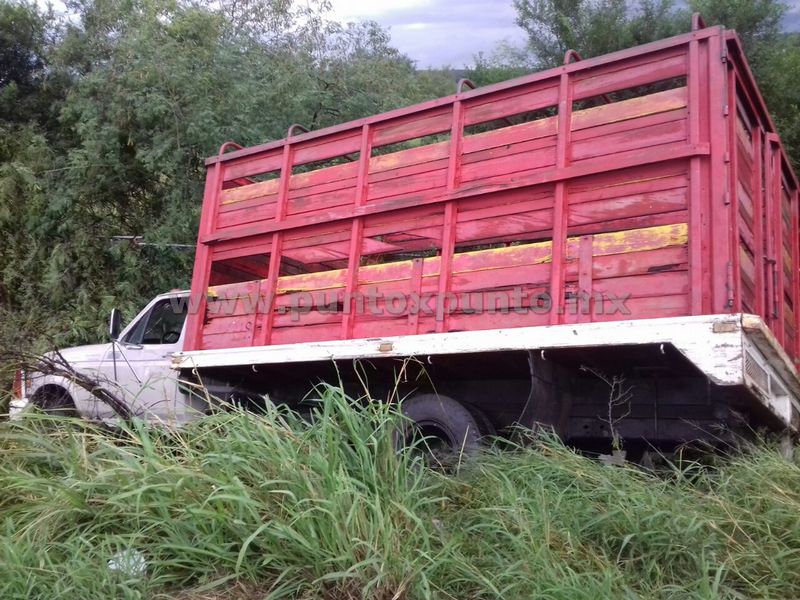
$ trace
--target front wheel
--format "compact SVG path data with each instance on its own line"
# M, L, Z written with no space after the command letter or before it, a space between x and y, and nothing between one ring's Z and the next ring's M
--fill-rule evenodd
M406 446L413 446L426 450L437 460L450 456L465 454L474 454L480 448L482 433L478 423L472 412L452 398L434 394L423 394L410 398L402 403L402 412L410 421L404 429L404 441Z
M59 386L51 385L46 385L38 390L32 397L32 404L42 411L55 416L68 417L77 417L79 416L73 400L67 391Z

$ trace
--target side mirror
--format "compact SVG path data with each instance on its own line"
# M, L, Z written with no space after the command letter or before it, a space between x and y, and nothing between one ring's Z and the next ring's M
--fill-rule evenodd
M113 308L111 312L109 322L109 335L111 340L115 341L118 339L121 329L121 313L117 308Z

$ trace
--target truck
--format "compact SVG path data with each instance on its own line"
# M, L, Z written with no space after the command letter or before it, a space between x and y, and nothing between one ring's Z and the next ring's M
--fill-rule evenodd
M185 422L207 412L214 398L239 397L297 406L318 382L340 385L351 395L375 401L398 401L422 433L452 448L476 446L487 435L544 423L572 444L604 447L617 438L661 446L715 439L745 428L766 428L794 436L800 427L799 249L798 182L735 32L694 19L689 33L586 60L569 50L561 66L481 88L462 79L453 95L315 131L292 125L283 139L247 148L228 141L209 159L190 291L159 295L122 331L113 315L110 343L62 350L65 360L123 389L137 415ZM66 379L39 374L19 377L19 403L66 408L89 418L109 419L108 408Z

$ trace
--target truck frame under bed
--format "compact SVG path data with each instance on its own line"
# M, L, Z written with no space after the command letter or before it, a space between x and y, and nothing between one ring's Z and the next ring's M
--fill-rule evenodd
M513 352L533 352L546 361L548 354L578 349L602 354L605 350L624 348L632 358L640 348L656 345L661 353L674 349L715 386L737 390L751 408L768 417L765 422L796 433L800 425L800 379L788 356L759 317L747 314L712 315L501 329L494 330L313 342L293 344L184 352L174 355L173 367L185 373L201 373L215 369L248 365L255 369L267 365L338 363L360 360L419 358L424 365L434 357L461 355L483 355ZM309 367L309 376L315 371Z

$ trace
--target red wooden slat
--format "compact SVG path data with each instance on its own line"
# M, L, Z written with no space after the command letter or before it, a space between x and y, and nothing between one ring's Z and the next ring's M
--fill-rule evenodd
M685 75L687 71L687 57L685 48L680 48L633 59L629 62L613 64L586 72L575 77L574 86L574 100L593 97L612 92Z

